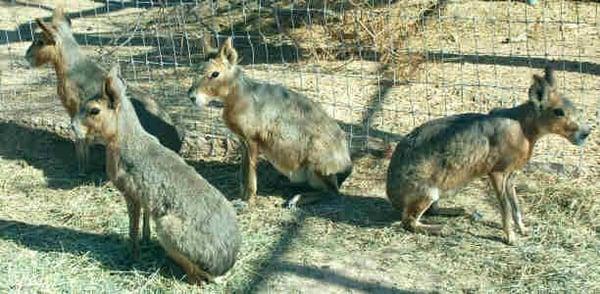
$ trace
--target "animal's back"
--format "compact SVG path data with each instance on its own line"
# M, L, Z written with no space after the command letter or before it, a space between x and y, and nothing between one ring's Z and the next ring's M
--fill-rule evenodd
M288 162L294 162L308 165L312 168L326 174L331 174L347 169L351 164L348 147L345 134L334 120L316 103L305 96L294 91L289 90L280 85L266 84L258 84L253 91L257 97L255 112L261 117L261 130L266 130L263 134L265 142L269 142L273 145L265 151L279 166ZM293 166L287 166L283 168L291 169L298 168Z
M157 232L164 245L176 249L191 260L213 275L221 275L234 265L241 240L234 209L222 194L195 171L192 167L188 165L174 152L161 145L155 138L146 133L144 140L136 139L135 143L143 149L125 151L121 156L126 168L129 164L129 173L132 180L137 182L135 186L145 192L146 201L157 224Z
M470 113L432 120L416 128L404 138L397 146L391 161L388 173L388 192L396 190L402 190L406 187L418 188L417 185L433 186L442 190L451 190L459 187L474 177L488 173L500 163L503 155L500 151L503 139L508 132L518 127L518 122L507 118L497 117L482 114Z
M178 129L172 121L169 115L159 103L143 94L138 92L137 95L132 95L131 100L137 115L144 129L148 131L152 135L158 138L161 144L176 152L180 151L183 141L183 136L181 130Z
M101 93L102 82L107 73L106 71L97 64L87 58L84 58L74 65L73 69L69 73L69 79L74 82L78 90L78 100L97 97Z

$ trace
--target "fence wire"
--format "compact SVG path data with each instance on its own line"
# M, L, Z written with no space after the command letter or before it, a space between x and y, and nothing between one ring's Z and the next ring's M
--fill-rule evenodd
M525 101L532 74L540 73L548 63L557 69L560 89L583 109L585 118L594 126L600 118L600 89L596 78L600 71L598 3L591 1L544 1L532 6L518 1L253 1L62 1L72 22L75 37L86 53L106 66L119 61L125 78L131 86L145 95L150 95L163 105L191 139L210 147L212 155L228 150L230 140L236 140L223 124L218 106L199 111L187 99L186 92L195 74L195 67L209 58L211 51L207 43L217 46L231 35L241 58L241 64L248 75L266 81L283 84L319 102L347 130L353 150L383 150L419 124L434 118L464 112L486 112L495 107L509 107ZM30 69L23 57L35 33L34 17L50 18L54 5L44 1L3 1L0 25L0 116L4 119L32 119L41 124L67 124L67 118L56 97L55 75L51 69ZM585 149L568 146L565 140L552 137L543 140L536 149L536 160L542 162L562 162L598 169L600 161L599 141L593 138Z

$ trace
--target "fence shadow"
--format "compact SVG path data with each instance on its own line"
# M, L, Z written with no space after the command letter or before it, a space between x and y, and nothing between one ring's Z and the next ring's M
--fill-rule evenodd
M284 272L316 280L320 280L325 283L338 285L348 289L364 291L368 293L390 294L413 293L436 293L431 291L425 291L412 289L408 290L379 284L377 283L353 279L335 272L329 269L320 268L314 267L316 266L303 265L287 262L276 262L273 266L277 268L279 272Z
M407 290L378 284L372 282L362 281L345 276L330 270L311 266L300 265L281 260L282 256L289 250L293 240L297 237L298 231L303 225L308 214L299 210L294 213L294 220L290 222L288 226L282 229L282 232L277 243L273 245L269 254L257 269L253 270L251 276L233 290L234 293L254 293L260 290L261 285L265 282L265 279L277 273L287 273L303 277L321 281L327 284L332 284L355 290L364 291L371 293L427 293L427 292L416 290Z
M592 62L584 62L561 59L550 59L538 57L512 56L504 56L484 54L466 54L444 53L432 51L422 53L430 62L449 63L464 63L509 66L516 67L522 67L537 68L541 69L549 65L560 71L564 71L587 74L600 75L600 65Z
M155 50L130 56L128 57L133 60L144 60L147 67L163 67L165 63L186 65L186 62L177 61L184 56L195 56L188 61L194 63L206 60L210 55L204 52L205 48L201 48L199 39L189 37L187 33L174 35L169 32L168 36L161 36L157 33L149 37L137 35L121 36L122 40L115 38L113 33L104 33L100 34L74 33L74 38L80 45L89 46L104 46L108 44L119 44L128 39L122 46L138 46L151 47ZM249 38L236 38L236 45L240 51L240 56L247 56L242 60L242 64L249 64L264 63L271 64L297 62L302 55L295 46L284 44L273 44L262 39L266 36L261 32L244 32ZM195 1L154 1L143 2L135 1L118 3L107 1L98 1L94 2L105 4L100 7L67 13L66 16L72 19L91 16L95 17L129 8L139 8L146 9L159 7L188 6L199 3ZM14 42L27 42L32 40L35 33L31 30L37 27L35 23L27 22L18 25L15 30L0 30L0 46ZM232 32L222 31L211 31L218 45ZM53 10L48 6L18 1L15 5L30 7L37 7L47 10ZM12 0L0 0L0 2L12 4ZM230 27L239 27L245 24L235 23ZM51 21L52 16L41 18L45 21ZM209 5L207 2L200 5ZM203 52L199 55L195 53Z

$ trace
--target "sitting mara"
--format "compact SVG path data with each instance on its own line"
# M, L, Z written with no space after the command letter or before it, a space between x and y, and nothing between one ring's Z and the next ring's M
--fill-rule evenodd
M217 56L208 62L189 90L189 98L200 107L214 99L218 99L224 102L223 119L231 131L238 135L244 146L242 165L243 200L252 201L256 193L256 167L258 155L260 151L272 165L294 183L308 182L309 187L327 191L327 195L338 195L339 186L350 175L352 168L348 143L345 134L336 122L320 106L303 95L278 85L259 82L247 77L237 65L238 55L232 44L232 39L228 38L219 49ZM322 193L317 190L303 195L297 194L286 204L291 208L299 202L305 204L318 200Z
M132 241L134 258L139 254L138 236L140 211L142 207L149 212L154 222L159 241L170 257L184 269L191 283L200 283L223 274L231 268L235 262L241 240L234 209L224 196L203 178L176 153L160 144L158 140L144 129L139 121L133 106L126 94L126 88L119 74L118 66L114 66L103 83L101 96L84 102L79 111L73 118L72 125L78 139L101 137L106 145L106 165L109 178L125 197L129 213L130 237Z

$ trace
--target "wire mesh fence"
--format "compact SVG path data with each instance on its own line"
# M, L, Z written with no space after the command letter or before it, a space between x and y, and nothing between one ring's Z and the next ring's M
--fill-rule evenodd
M531 77L550 64L557 69L560 89L583 109L585 118L594 125L600 117L600 88L595 78L600 72L598 4L591 1L545 1L532 6L516 1L370 1L63 1L76 39L86 53L105 66L119 61L126 80L135 94L151 96L163 105L186 134L191 147L187 151L217 156L228 151L235 138L221 122L219 105L199 111L185 96L194 77L196 66L207 60L213 51L207 44L217 46L228 36L232 36L246 74L255 78L285 85L319 102L346 130L354 151L383 151L417 125L434 118L464 112L486 112L495 107L516 105L526 100ZM22 56L36 34L34 17L50 17L55 3L51 1L4 1L2 7L0 26L0 116L4 119L29 120L42 125L55 125L66 133L68 120L56 96L56 77L50 68L31 69ZM534 161L568 163L597 172L600 161L599 142L593 138L583 150L568 145L565 140L552 136L539 143Z

